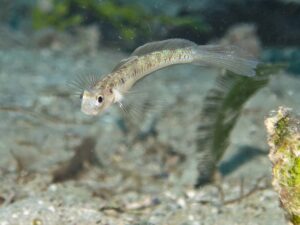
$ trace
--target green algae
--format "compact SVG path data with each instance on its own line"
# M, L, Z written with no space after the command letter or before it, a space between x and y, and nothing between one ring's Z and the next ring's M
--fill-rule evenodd
M96 24L106 32L103 32L103 37L109 38L113 34L117 37L119 42L128 42L133 44L137 41L154 39L154 35L158 35L160 32L153 31L158 27L163 27L167 29L174 27L180 27L194 29L201 33L209 32L210 27L201 18L201 16L194 17L190 16L169 16L157 13L155 14L149 12L138 4L121 4L118 0L104 1L100 2L96 0L53 0L48 10L44 9L38 5L32 10L32 23L34 28L37 29L52 27L59 30L64 30L81 25Z
M240 76L228 71L224 75L220 75L216 80L215 85L208 93L204 100L204 104L200 116L200 125L198 128L198 138L197 143L199 163L198 169L199 175L196 187L209 182L213 179L213 175L217 170L216 166L219 160L221 159L229 144L230 134L240 116L243 106L254 94L268 83L270 75L277 73L285 67L285 64L261 64L256 68L256 77L248 77Z

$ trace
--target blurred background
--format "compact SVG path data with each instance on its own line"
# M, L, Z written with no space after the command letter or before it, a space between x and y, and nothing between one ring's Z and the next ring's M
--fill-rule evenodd
M101 45L117 47L125 51L129 51L146 42L174 37L185 38L203 44L222 37L235 25L243 23L252 24L264 47L275 48L265 56L265 60L276 61L283 60L292 62L291 69L299 73L299 51L294 49L299 46L300 38L300 2L296 0L244 0L240 1L234 0L188 0L184 1L178 0L52 0L1 0L0 19L1 23L11 30L23 31L27 33L37 32L38 44L44 47L53 44L57 35L53 34L57 31L64 32L73 35L82 35L82 30L86 30L89 36L94 34L94 46ZM281 51L282 47L289 47L289 50ZM1 36L5 35L5 31L1 30ZM235 35L239 36L239 31Z

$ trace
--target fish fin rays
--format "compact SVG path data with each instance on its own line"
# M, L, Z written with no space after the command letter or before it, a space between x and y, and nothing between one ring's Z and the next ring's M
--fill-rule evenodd
M152 94L154 91L147 91L147 87L143 87L146 85L140 84L139 87L135 87L130 91L124 94L124 98L121 101L117 102L118 106L121 111L122 115L126 121L135 127L142 127L145 122L155 116L164 111L167 107L166 100L162 98L157 95Z
M174 39L167 39L167 40L151 42L143 45L134 50L134 52L130 55L133 56L141 56L149 54L153 52L165 50L172 50L180 48L192 47L196 47L198 45L197 44L191 41L183 39L176 38Z
M131 57L122 60L113 68L112 72L114 72L123 67L124 67L134 61L139 57L136 56L129 56Z
M256 75L256 68L259 63L256 59L252 57L240 48L236 46L209 45L207 46L197 46L194 50L196 55L193 64L212 66L216 67L223 68L237 74L251 77Z
M67 85L72 93L74 93L74 96L78 97L82 97L81 96L84 90L88 90L92 88L101 78L101 76L96 73L92 72L93 73L83 73L79 74L72 80L67 83Z

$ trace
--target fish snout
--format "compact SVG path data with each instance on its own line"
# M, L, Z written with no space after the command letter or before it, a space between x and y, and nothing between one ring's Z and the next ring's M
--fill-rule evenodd
M81 109L82 112L88 115L96 115L100 112L98 112L98 108L91 102L82 102Z

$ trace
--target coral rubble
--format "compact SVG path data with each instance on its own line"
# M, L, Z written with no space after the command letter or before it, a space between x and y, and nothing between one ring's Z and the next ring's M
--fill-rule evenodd
M295 225L300 225L300 120L291 114L291 110L283 107L280 107L276 115L270 117L265 120L265 124L268 132L268 141L270 148L269 157L273 165L273 183L274 188L278 193L282 207L286 210L288 219Z

